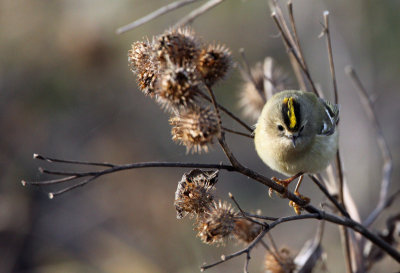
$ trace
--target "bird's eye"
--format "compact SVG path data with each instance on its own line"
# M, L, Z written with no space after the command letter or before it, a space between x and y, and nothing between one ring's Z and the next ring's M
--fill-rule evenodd
M279 131L283 131L284 129L285 128L281 125L278 125L277 128Z

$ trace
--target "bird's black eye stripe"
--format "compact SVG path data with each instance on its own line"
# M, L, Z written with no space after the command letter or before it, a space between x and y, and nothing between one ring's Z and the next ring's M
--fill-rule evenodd
M279 131L283 131L284 129L282 125L278 125L277 127Z

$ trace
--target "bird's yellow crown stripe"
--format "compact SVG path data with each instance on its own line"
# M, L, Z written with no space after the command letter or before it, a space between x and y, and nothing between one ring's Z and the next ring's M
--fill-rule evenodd
M295 113L294 105L293 101L293 97L289 97L291 98L286 98L284 99L284 103L287 104L288 108L288 112L287 113L290 123L289 122L289 127L292 129L296 126L297 122L296 116Z

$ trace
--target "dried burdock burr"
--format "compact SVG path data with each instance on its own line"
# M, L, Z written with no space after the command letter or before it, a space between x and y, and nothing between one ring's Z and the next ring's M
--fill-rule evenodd
M181 66L185 63L195 64L200 52L200 42L196 37L194 31L187 27L185 28L171 29L166 31L165 33L159 36L155 39L154 46L158 58L162 66L170 66L172 62L172 64L176 65Z
M214 171L204 171L199 169L195 169L183 174L181 181L178 184L177 189L175 195L175 202L174 202L177 213L177 218L180 219L187 215L188 213L192 215L199 214L203 213L212 203L214 199L212 192L213 187L217 183L218 179L218 170Z
M273 254L269 252L266 254L265 258L265 262L264 262L266 273L293 273L296 268L296 266L294 262L294 258L291 255L290 251L286 248L279 249L279 253L275 253Z
M208 151L208 145L213 143L213 139L218 135L220 131L217 117L214 111L209 108L202 108L197 106L193 108L184 109L169 120L172 127L171 131L172 139L182 145L186 146L188 152L190 151L195 152Z
M257 63L251 70L251 78L247 75L243 75L244 80L245 80L239 94L240 98L239 101L239 105L242 109L244 116L248 117L253 120L257 120L260 115L263 108L266 102L266 98L264 88L264 74L263 67L261 63Z
M230 51L226 47L219 45L210 45L201 51L197 64L197 68L202 76L206 85L211 86L220 80L224 78L232 66L232 60Z
M231 236L234 230L235 226L235 220L238 216L238 213L234 211L229 203L219 201L219 203L215 202L209 207L208 211L205 211L202 216L198 218L196 225L197 234L204 243L209 244L215 244L219 245L223 243L225 238Z
M262 229L262 226L256 223L250 221L246 219L237 219L235 222L235 227L233 233L236 239L245 243L249 243L253 241L260 233Z
M196 103L196 99L201 89L201 78L194 66L192 66L188 63L186 63L182 66L173 65L163 70L159 75L159 79L158 79L155 92L157 100L165 110L172 111L183 108L192 108Z
M275 62L271 57L266 57L263 63L260 62L250 69L250 75L242 71L242 75L244 82L240 92L239 105L242 109L244 116L245 116L253 120L257 120L268 98L272 97L274 93L287 89L290 84L287 75L281 67L277 66Z
M154 96L155 84L157 80L159 71L159 66L154 51L150 42L146 41L147 42L136 42L132 44L132 48L128 52L128 60L131 71L137 75L137 80L139 88L147 95Z

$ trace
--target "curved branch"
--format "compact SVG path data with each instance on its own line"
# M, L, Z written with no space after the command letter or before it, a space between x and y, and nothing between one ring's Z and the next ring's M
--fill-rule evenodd
M183 6L194 2L199 0L180 0L182 1L177 1L164 6L133 22L123 26L117 29L116 32L117 34L121 34L128 31L133 29L150 21L162 15L179 8Z
M349 66L345 70L348 75L353 81L357 89L360 96L363 107L366 112L368 117L372 123L374 127L376 134L378 146L380 150L383 161L382 172L382 176L380 194L379 200L377 205L375 208L365 220L364 225L368 227L373 223L384 209L385 209L391 183L391 177L393 166L391 153L386 141L384 137L382 129L375 113L371 99L359 78L353 67Z

